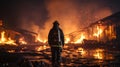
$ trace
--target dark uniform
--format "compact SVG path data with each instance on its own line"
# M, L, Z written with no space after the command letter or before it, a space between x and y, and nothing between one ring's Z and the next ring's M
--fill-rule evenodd
M52 56L52 63L56 65L59 65L61 61L61 56L62 48L64 45L64 36L63 31L59 28L59 24L56 20L53 24L53 27L50 31L48 37L48 42L51 48Z

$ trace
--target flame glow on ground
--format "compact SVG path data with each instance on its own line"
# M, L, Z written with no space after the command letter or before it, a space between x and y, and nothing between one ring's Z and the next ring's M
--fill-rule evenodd
M45 45L37 47L34 49L37 51L41 51L46 49L50 47L48 46Z

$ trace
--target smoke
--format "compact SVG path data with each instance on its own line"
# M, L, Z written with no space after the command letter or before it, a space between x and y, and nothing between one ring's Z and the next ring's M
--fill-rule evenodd
M64 1L57 0L53 0L51 1L52 0L46 2L47 9L49 13L49 18L46 23L45 28L46 26L46 30L47 30L52 27L52 23L56 20L58 20L58 22L59 22L61 27L63 30L65 34L72 32L78 29L79 27L80 29L79 24L80 26L79 20L80 22L80 16L78 14L76 9L77 9L75 4L74 1L69 1L65 0L67 1L62 0Z
M86 0L80 0L76 2L77 6L77 10L79 13L81 17L80 22L82 22L82 25L80 26L85 27L89 25L89 24L94 22L98 20L108 16L112 14L112 12L110 8L106 3L106 1L100 0L88 0L90 1Z
M89 24L94 22L98 20L107 16L111 15L111 13L112 13L110 8L106 5L104 4L107 4L102 2L104 1L100 1L90 0L91 1L85 0L68 0L70 1L66 0L46 0L46 6L48 13L49 18L47 20L45 23L44 28L45 29L41 30L41 36L43 32L45 36L47 36L49 31L52 26L52 23L56 20L58 20L62 29L63 29L64 33L64 34L68 34L70 33L78 30L79 32L80 28L82 28L87 27Z
M30 31L34 32L38 34L39 34L39 36L45 32L40 33L42 32L40 31L44 29L44 27L45 23L48 18L48 13L46 9L46 7L43 0L34 0L36 1L32 0L34 1L30 0L31 1L27 0L23 0L25 1L20 1L18 4L18 15L19 17L17 22L18 22L20 28Z
M87 27L89 24L94 22L98 20L108 16L112 14L115 7L116 10L114 11L118 11L118 7L119 3L117 3L118 1L112 2L115 0L16 0L12 0L11 2L1 2L0 7L2 8L1 11L0 15L6 18L7 16L7 24L14 27L14 26L19 27L23 29L25 29L39 34L41 38L46 39L48 35L49 31L52 27L52 23L57 19L60 24L60 26L63 30L64 34L68 34L75 31L79 31L81 27L82 28ZM7 3L7 5L5 4ZM116 6L116 2L117 4ZM5 9L6 8L8 9Z
M41 37L45 39L46 38L47 38L48 33L51 27L52 27L52 23L56 20L60 23L60 26L63 30L65 34L68 34L75 31L80 30L80 28L83 28L88 26L89 24L94 22L98 20L107 16L111 15L111 13L112 13L110 8L106 5L106 2L103 3L103 1L99 1L91 0L90 1L86 0L68 0L70 1L66 0L46 0L46 1L41 4L43 5L36 5L36 4L32 5L32 3L27 3L27 6L24 5L26 5L26 3L22 5L24 6L25 6L25 7L21 9L22 10L20 16L21 14L20 21L21 23L22 21L21 27L24 29L35 32L41 35ZM36 3L38 4L40 3ZM42 6L42 8L40 7Z

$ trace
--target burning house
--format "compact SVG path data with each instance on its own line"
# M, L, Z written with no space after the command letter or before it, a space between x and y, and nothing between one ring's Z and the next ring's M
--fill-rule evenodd
M116 13L112 15L99 20L91 24L87 27L86 26L85 30L86 28L87 40L91 41L89 40L93 41L102 42L104 43L109 42L111 41L111 42L120 40L120 34L119 36L120 31L119 33L120 29L120 12L119 12L117 13Z
M65 41L66 45L68 43L78 44L89 43L96 43L100 42L104 43L111 42L118 40L120 40L120 34L119 36L120 27L119 29L120 22L119 17L120 19L120 12L116 13L112 15L99 20L89 25L89 26L79 30L80 31L75 31L71 33L65 35Z

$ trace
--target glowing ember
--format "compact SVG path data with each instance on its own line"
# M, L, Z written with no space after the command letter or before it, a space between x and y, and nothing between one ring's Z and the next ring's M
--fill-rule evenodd
M77 41L73 42L76 43L82 43L85 38L85 37L82 33L80 37Z
M93 36L99 37L103 31L100 27L97 26L97 33L94 33Z
M40 51L43 50L42 46L35 48L36 51Z
M14 51L16 50L10 50L6 52L12 53L16 52Z
M48 40L43 40L43 43L46 43L47 41Z
M44 44L43 49L46 49L46 45L45 46Z
M85 55L86 52L85 51L83 48L78 48L77 52L79 52L82 56Z
M48 46L44 45L42 46L36 47L35 50L37 51L41 51L46 49L49 48Z
M27 43L24 39L24 37L23 37L19 39L19 43L22 44L27 44Z
M70 46L64 45L63 49L64 48L68 48Z
M2 32L1 33L0 44L7 44L12 45L16 45L15 41L10 38L6 38L5 35L5 31L4 31Z
M95 49L95 54L93 54L94 58L99 59L103 59L104 58L103 53L104 50L102 49L97 49L96 51Z

